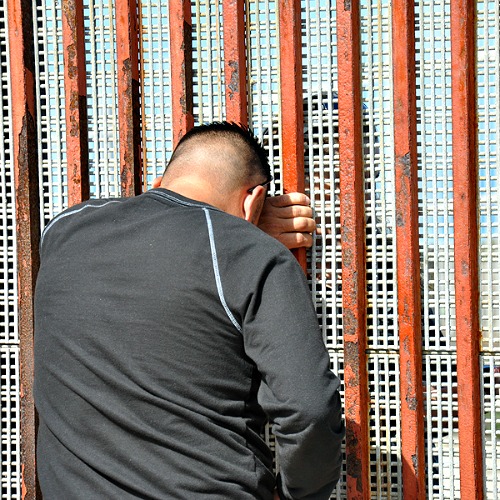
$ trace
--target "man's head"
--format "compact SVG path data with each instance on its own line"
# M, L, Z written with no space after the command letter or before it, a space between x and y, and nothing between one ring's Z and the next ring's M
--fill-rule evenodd
M270 169L266 152L249 129L233 123L223 122L215 122L210 124L195 127L185 134L175 149L163 177L156 180L153 187L160 186L196 200L208 203L227 212L255 223L258 219L266 193L264 185L271 180Z

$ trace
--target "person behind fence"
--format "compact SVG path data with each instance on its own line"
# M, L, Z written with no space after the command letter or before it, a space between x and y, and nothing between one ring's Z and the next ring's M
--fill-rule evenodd
M329 370L329 358L320 333L306 280L300 267L286 247L256 227L271 177L266 153L248 129L224 122L195 127L180 140L163 177L150 191L133 198L92 200L71 208L54 218L43 232L40 249L41 263L35 294L35 400L39 415L37 462L39 482L45 499L133 498L240 499L328 499L341 474L341 444L344 434L338 378ZM269 419L278 445L279 475L274 476L272 455L261 436L263 426Z

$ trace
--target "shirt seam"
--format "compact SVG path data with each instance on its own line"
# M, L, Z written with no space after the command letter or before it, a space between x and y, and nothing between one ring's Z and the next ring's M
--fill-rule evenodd
M242 332L242 328L230 310L226 302L223 289L219 268L212 222L211 219L209 209L206 207L202 207L206 218L210 244L213 268L215 276L216 285L219 296L220 301L228 317L237 330L241 333Z
M122 201L116 200L111 200L104 203L97 205L93 205L89 203L77 209L72 210L62 213L57 216L47 225L42 233L40 241L40 247L41 249L46 234L51 227L57 222L64 218L78 213L88 208L99 208L103 207L112 203L119 203Z

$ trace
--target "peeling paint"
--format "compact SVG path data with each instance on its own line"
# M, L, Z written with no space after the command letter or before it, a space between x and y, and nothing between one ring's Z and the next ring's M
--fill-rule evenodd
M406 154L397 158L397 162L401 165L403 166L402 175L408 178L412 177L411 176L411 157L410 152L407 152Z
M227 63L231 69L231 75L230 82L228 86L230 90L229 97L232 101L235 93L240 93L239 82L239 66L237 61L231 60Z
M406 401L408 409L412 411L416 411L418 406L418 401L416 397L407 395L406 397Z
M347 341L344 345L344 356L345 358L344 362L353 376L350 380L349 387L357 387L359 384L359 345L357 342ZM354 323L357 323L354 317L350 320ZM349 316L353 316L351 312Z
M351 309L345 309L343 317L343 325L344 335L347 336L347 335L351 336L355 335L359 325L358 323L358 319L355 315ZM346 356L352 354L356 356L353 358L346 358L346 363L351 362L357 361L358 355L358 347L357 343L352 342L348 342L345 344Z

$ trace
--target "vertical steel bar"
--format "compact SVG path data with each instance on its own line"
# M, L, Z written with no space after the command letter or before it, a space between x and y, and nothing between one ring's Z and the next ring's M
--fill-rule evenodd
M424 499L426 495L425 482L424 421L422 374L422 350L418 206L417 124L416 119L415 21L413 0L393 0L392 9L393 43L394 128L396 219L398 303L398 319L400 354L400 378L403 486L405 498Z
M36 415L33 397L33 301L36 278L39 266L38 248L40 232L40 209L38 171L38 151L36 117L33 15L33 6L31 1L23 0L8 0L7 6L8 10L10 59L12 131L16 205L16 230L18 273L19 328L20 344L20 393L22 496L29 499L41 498L36 478L35 456L36 436Z
M64 0L62 4L63 14L63 35L65 74L66 119L66 141L68 185L68 202L70 206L81 202L89 198L90 194L89 181L88 134L87 100L86 89L86 68L85 53L83 0Z
M284 192L303 192L305 188L304 159L304 123L303 100L302 69L301 7L301 0L279 0L280 61L281 118L281 135L283 170L283 186ZM307 266L305 249L299 249L294 251L295 255L305 272Z
M223 7L224 45L225 71L226 101L226 120L248 125L247 95L247 73L245 47L245 37L244 0L224 0Z
M193 81L192 58L192 29L191 6L190 0L170 0L169 4L170 32L170 44L172 99L173 145L175 147L183 135L194 126L193 105Z
M452 137L454 193L455 284L456 306L457 367L459 432L460 452L460 481L462 498L483 499L483 474L481 421L480 360L478 249L478 154L477 136L475 31L476 9L474 0L451 0L452 103Z
M368 418L368 394L366 312L366 301L364 183L361 86L360 13L358 0L347 1L337 0L337 33L339 89L338 95L339 129L340 195L342 262L343 326L344 334L344 368L346 435L347 493L349 499L368 499L370 495Z
M139 47L138 0L117 0L115 5L116 19L116 33L118 80L118 99L120 142L120 162L121 190L123 196L133 196L141 193L141 174L142 176L140 104L139 63Z

